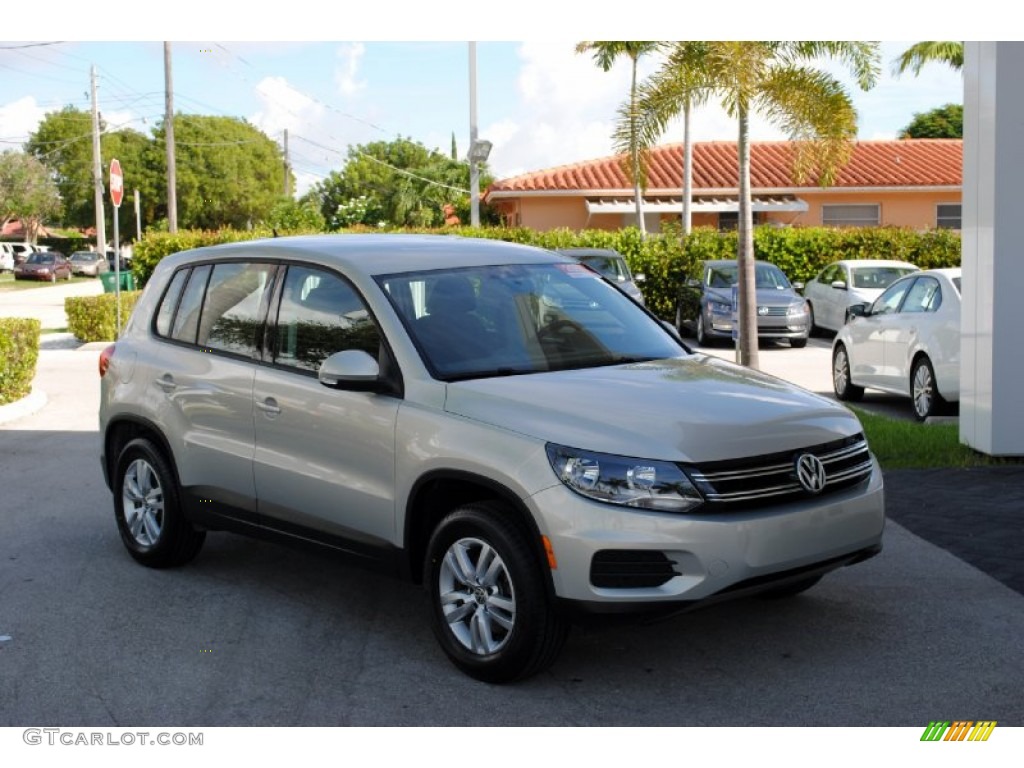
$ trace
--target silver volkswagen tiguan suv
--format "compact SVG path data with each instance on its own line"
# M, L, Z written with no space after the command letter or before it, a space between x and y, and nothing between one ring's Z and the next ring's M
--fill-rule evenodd
M808 589L827 571L864 560L880 550L884 522L882 477L855 416L838 404L768 376L687 350L675 333L582 264L548 251L501 242L441 236L343 235L242 242L175 254L159 262L121 337L100 358L102 462L121 538L133 558L150 567L180 566L197 555L209 530L227 530L309 544L424 584L438 642L457 667L479 679L502 683L534 674L555 660L572 620L582 614L676 612L716 600L761 592L782 596Z

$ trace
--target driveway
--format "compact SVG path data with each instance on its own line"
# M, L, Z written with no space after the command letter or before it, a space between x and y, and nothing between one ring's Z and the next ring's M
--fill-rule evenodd
M742 600L650 625L575 630L558 662L547 672L522 684L500 687L481 684L457 673L439 650L428 627L426 599L419 588L304 552L215 532L196 561L180 569L157 571L137 566L123 549L114 524L111 495L101 478L96 416L98 389L97 344L87 349L42 351L36 384L51 396L44 411L0 427L0 639L0 726L263 725L753 726L909 726L919 730L935 719L994 719L1002 726L1024 726L1024 596L891 521L881 556L831 575L804 596L784 601ZM761 356L766 366L775 364L774 350Z
M0 317L16 317L37 318L41 321L43 330L67 328L67 320L64 308L64 299L70 296L98 295L103 292L101 280L95 280L58 283L38 288L0 291Z

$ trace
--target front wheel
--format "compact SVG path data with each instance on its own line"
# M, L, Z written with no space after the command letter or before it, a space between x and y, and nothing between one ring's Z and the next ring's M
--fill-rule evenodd
M703 311L701 311L698 315L696 326L696 331L695 335L697 344L700 346L710 346L711 341L706 332Z
M114 490L115 515L122 541L132 557L143 565L155 568L171 567L181 565L191 560L197 555L205 540L205 532L194 529L184 516L176 478L169 464L157 447L148 439L138 438L130 442L124 447L117 461Z
M524 531L511 520L512 511L498 503L482 502L464 506L447 515L435 530L428 545L424 577L430 599L432 628L444 652L461 671L479 680L492 683L509 682L536 674L554 663L568 633L568 624L555 610L544 583L541 564Z
M848 354L844 346L840 343L835 349L833 356L833 377L834 389L837 399L844 401L859 401L864 393L864 388L857 386L852 383Z
M791 347L795 349L803 348L807 346L808 340L807 338L791 338L790 343Z

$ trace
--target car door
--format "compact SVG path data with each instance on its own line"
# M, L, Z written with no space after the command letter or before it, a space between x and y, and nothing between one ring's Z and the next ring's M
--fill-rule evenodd
M378 328L360 295L348 281L332 271L293 264L288 266L272 314L275 324L268 337L264 364L257 371L253 396L256 410L254 473L261 521L268 526L303 537L311 537L362 555L363 547L395 540L395 427L401 400L395 396L327 388L318 381L317 369L330 354L347 349L362 349L379 359L382 341Z
M165 402L157 408L167 433L176 437L175 455L180 481L194 496L212 504L210 512L255 521L255 487L253 477L254 434L252 392L263 321L276 266L270 263L233 261L180 270L171 280L158 312L154 331L168 341L138 363L153 378L152 391Z
M885 360L885 345L888 337L894 333L892 318L897 312L913 280L911 278L898 281L892 285L872 304L868 314L849 324L849 331L851 335L851 348L849 352L851 360L851 375L853 382L859 386L886 388Z
M914 281L897 313L890 317L891 330L886 336L885 347L884 384L891 389L910 394L910 369L911 357L918 347L920 338L931 336L930 325L935 322L936 314L942 303L942 291L938 280L930 276L920 276Z
M813 307L816 325L831 329L836 327L833 321L834 313L832 307L834 290L830 285L838 277L834 277L839 273L839 265L834 264L825 268L808 286L805 296L810 300Z

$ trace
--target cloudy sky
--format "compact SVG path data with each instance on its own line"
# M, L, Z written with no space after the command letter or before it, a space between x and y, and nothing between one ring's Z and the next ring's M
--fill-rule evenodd
M682 37L724 37L723 24L703 29L680 17L678 24L654 23L659 7L678 17L681 3L648 2L644 19L625 26L612 17L598 25L577 23L582 8L599 8L600 4L563 3L554 12L534 0L503 8L490 3L485 8L492 18L474 21L477 5L431 7L395 0L361 19L339 11L320 25L307 22L316 15L303 3L253 5L242 35L234 21L203 10L203 4L185 0L161 31L146 25L118 27L68 6L70 15L44 30L21 29L23 40L0 42L0 149L18 148L45 113L69 104L88 110L89 70L94 64L99 72L101 114L110 126L148 131L162 116L164 108L163 44L149 39L157 31L172 37L175 108L181 112L244 117L280 143L287 128L290 154L302 190L342 165L349 145L404 136L448 153L454 135L460 156L466 154L469 132L469 45L450 39L476 37L478 135L493 142L490 167L498 178L609 154L615 109L628 93L630 69L625 61L606 74L573 48L576 40L673 32ZM939 65L928 66L919 78L891 76L891 62L908 43L884 42L880 84L865 94L850 86L860 117L859 135L862 139L891 138L918 112L962 99L962 76ZM711 106L694 115L696 140L734 140L736 127L720 108ZM842 30L911 39L950 30L903 27L889 23L885 28ZM831 23L802 28L750 29L750 33L790 31L790 37L825 36ZM764 120L754 120L754 138L785 138ZM321 42L310 35L323 31L322 37L352 36L352 41ZM678 126L665 134L665 142L682 140ZM496 32L526 41L485 40ZM220 31L213 40L180 40ZM652 72L657 62L649 59L640 74ZM858 7L870 10L874 4L869 0ZM293 12L281 19L283 7Z

